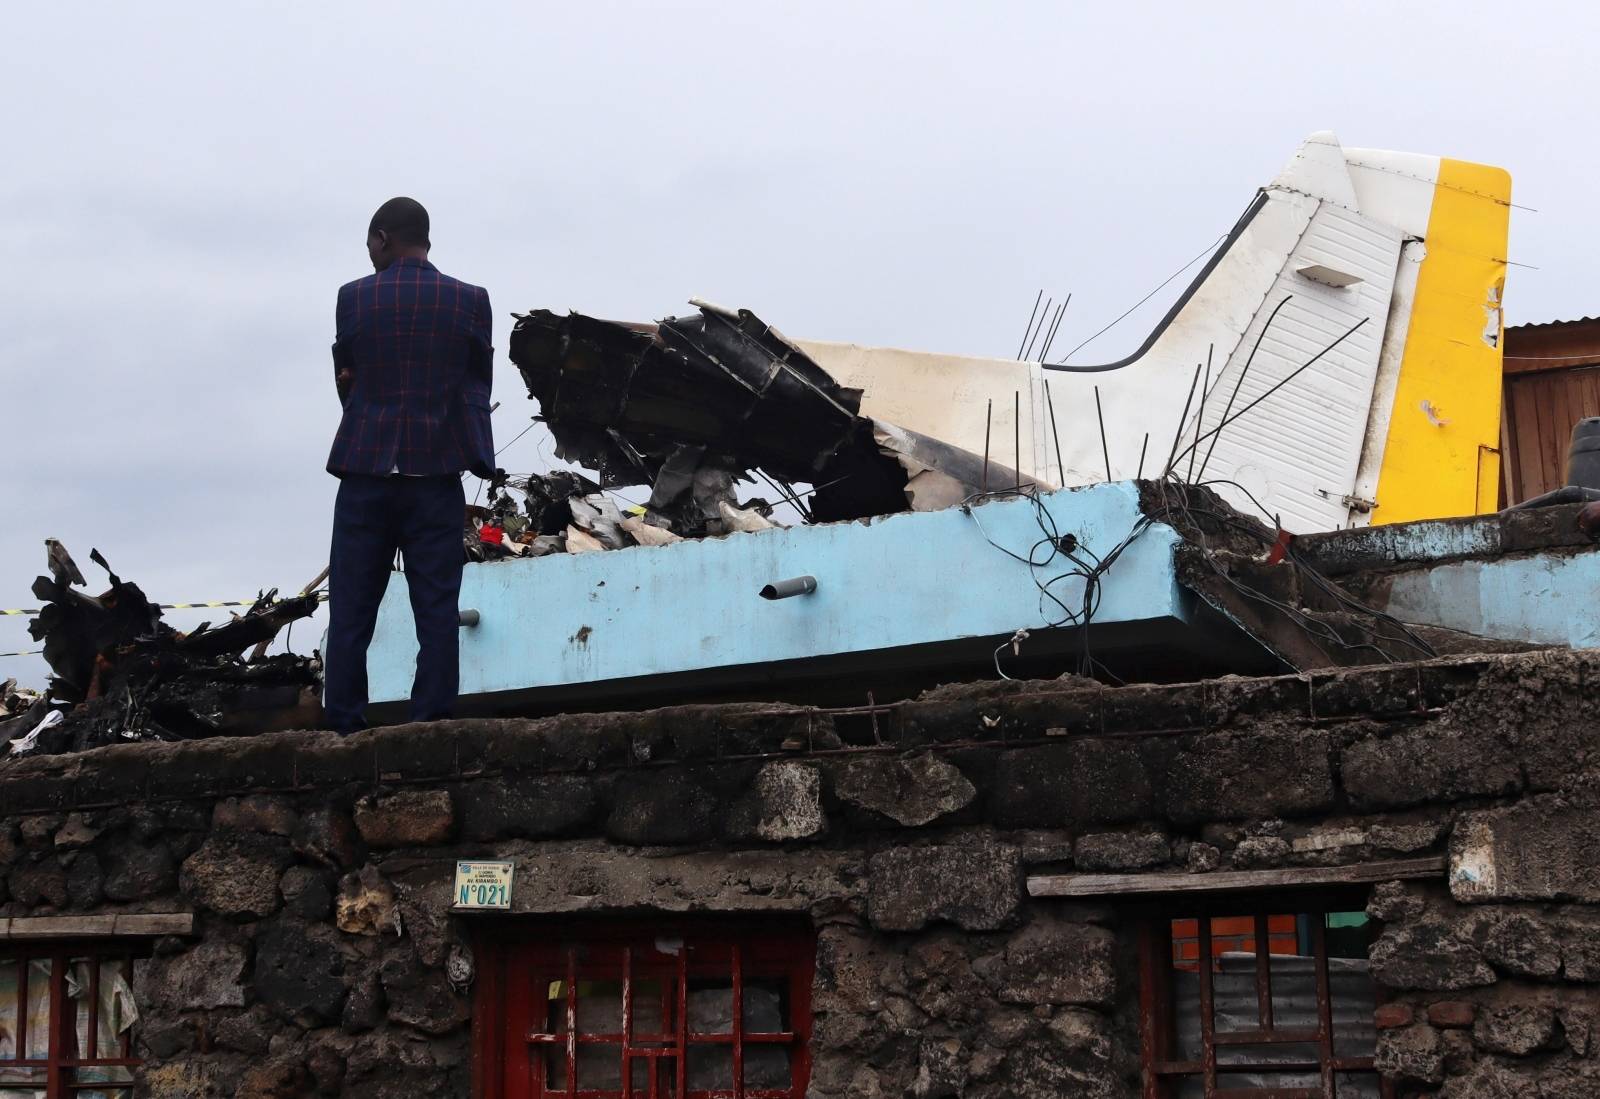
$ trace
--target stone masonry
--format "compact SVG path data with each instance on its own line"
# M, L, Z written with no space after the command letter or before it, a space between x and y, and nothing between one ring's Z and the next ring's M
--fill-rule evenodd
M1541 652L1289 677L1105 690L1076 681L991 685L904 704L867 731L820 711L764 705L686 707L640 713L399 726L344 739L313 733L124 746L0 767L0 919L72 914L195 912L196 935L155 940L137 972L141 1095L180 1097L470 1096L474 920L449 909L456 858L515 859L514 913L599 919L609 912L806 916L816 931L812 1097L1136 1096L1141 1091L1137 969L1129 903L1113 895L1077 901L1030 897L1030 875L1170 873L1174 880L1233 870L1341 866L1430 855L1449 858L1447 872L1370 886L1368 912L1383 928L1370 957L1380 988L1378 1063L1405 1095L1574 1097L1600 1095L1600 743L1591 700L1600 657Z

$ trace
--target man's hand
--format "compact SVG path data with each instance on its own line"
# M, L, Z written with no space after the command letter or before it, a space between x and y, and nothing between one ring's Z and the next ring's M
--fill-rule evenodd
M336 370L336 389L341 402L348 399L354 376L348 368Z

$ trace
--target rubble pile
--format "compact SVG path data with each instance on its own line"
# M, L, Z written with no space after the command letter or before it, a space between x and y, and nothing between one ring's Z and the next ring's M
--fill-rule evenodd
M517 478L498 476L490 482L490 505L469 505L465 533L466 556L470 562L627 548L634 545L657 546L694 538L773 528L773 505L761 498L739 504L734 486L740 479L725 470L703 466L688 473L682 493L661 508L629 505L622 507L594 481L572 470Z
M223 624L180 632L162 621L161 611L138 586L117 576L96 550L91 558L109 574L110 588L97 597L75 590L85 580L57 542L51 545L51 577L39 576L32 589L42 608L28 626L53 673L46 693L6 690L0 705L0 763L19 756L70 752L130 740L173 740L250 733L294 725L314 715L321 661L292 654L264 657L265 647L285 625L313 614L320 599L314 592L280 599L275 589L264 593L242 614Z

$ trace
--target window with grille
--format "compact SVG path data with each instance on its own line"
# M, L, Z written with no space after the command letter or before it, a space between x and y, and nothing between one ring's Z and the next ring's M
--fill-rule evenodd
M1145 921L1141 934L1141 1011L1145 1099L1393 1099L1392 1086L1374 1070L1376 988L1367 965L1371 927L1357 902L1340 904L1208 909L1174 918L1171 911Z
M0 944L0 1099L130 1099L133 1093L133 1071L138 1062L132 1055L132 1030L139 1017L132 995L132 956L125 945Z
M685 924L562 930L530 927L525 937L498 935L479 947L479 1095L515 1099L559 1096L596 1099L801 1099L809 1077L810 994L815 948L811 929L784 924L760 929Z

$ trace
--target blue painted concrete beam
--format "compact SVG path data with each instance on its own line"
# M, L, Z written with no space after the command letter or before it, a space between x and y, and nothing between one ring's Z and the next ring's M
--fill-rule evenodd
M1600 647L1600 614L1594 605L1600 589L1600 549L1568 555L1544 554L1455 562L1399 573L1392 580L1384 610L1404 621L1439 626L1487 637L1532 643L1587 648Z
M468 696L647 680L832 657L858 657L911 647L1009 636L1020 627L1045 633L1061 610L1040 597L1038 584L1073 567L1061 557L1035 570L987 542L985 536L1022 558L1049 556L1033 501L993 499L970 509L900 514L864 521L798 527L652 547L467 565L460 606L480 611L481 625L461 630L461 692ZM1106 574L1095 622L1106 625L1187 621L1194 601L1176 583L1173 563L1178 534L1159 522L1146 529ZM1127 538L1141 519L1137 487L1130 482L1047 493L1039 501L1059 530L1102 557ZM403 578L396 575L384 599L369 657L370 689L375 704L408 698L417 647ZM816 593L772 602L758 597L763 585L803 574L817 578ZM1072 579L1052 588L1071 607L1081 598L1082 583Z

